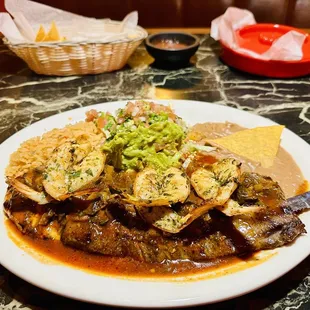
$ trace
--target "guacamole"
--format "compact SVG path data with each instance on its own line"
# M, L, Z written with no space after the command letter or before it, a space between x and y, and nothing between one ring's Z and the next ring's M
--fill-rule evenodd
M165 170L172 166L179 166L180 153L178 151L180 148L185 135L183 128L177 124L159 117L156 121L150 124L141 123L136 125L131 119L119 126L113 136L110 137L103 146L103 150L108 153L108 159L113 166L118 169L129 169L140 170L147 166L153 167L158 170Z

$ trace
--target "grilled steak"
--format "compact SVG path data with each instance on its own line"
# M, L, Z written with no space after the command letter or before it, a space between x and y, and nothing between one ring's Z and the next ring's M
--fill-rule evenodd
M150 262L161 262L165 260L187 259L195 261L203 261L233 255L240 255L264 249L271 249L285 245L293 241L301 234L305 232L304 225L295 213L308 208L309 194L304 195L288 200L279 207L262 207L255 211L229 217L215 209L197 219L179 233L175 234L169 234L155 228L142 219L133 205L124 205L117 195L107 203L99 199L92 201L74 198L65 202L41 206L29 199L25 198L13 189L9 188L4 206L5 213L17 226L24 233L39 238L50 238L60 240L66 245L90 252L113 256L124 257L128 256L141 261Z
M195 261L203 261L232 255L248 253L259 250L275 248L291 242L298 236L305 231L303 224L296 215L286 214L279 209L268 212L262 212L231 217L224 216L217 211L211 212L211 219L205 223L202 218L193 223L181 233L172 235L164 235L161 231L145 226L138 216L134 219L132 215L114 205L100 212L105 212L107 218L113 218L100 225L95 216L82 219L78 217L68 220L63 230L61 239L64 244L86 251L121 257L129 256L141 261L152 262L161 262L165 260L187 259ZM111 217L111 213L118 213L117 219Z

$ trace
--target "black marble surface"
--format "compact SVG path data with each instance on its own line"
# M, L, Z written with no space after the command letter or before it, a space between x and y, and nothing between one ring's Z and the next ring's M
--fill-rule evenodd
M310 143L310 77L295 79L271 79L253 76L228 68L218 59L219 45L207 36L203 36L201 46L189 67L177 70L168 71L157 69L151 65L152 60L141 46L131 58L127 66L122 71L92 76L76 77L51 77L39 76L31 72L23 62L17 58L3 46L0 46L0 143L18 130L48 116L79 107L110 101L133 99L185 99L205 101L234 107L264 116L284 125ZM304 262L278 280L263 288L242 297L216 304L200 307L207 310L227 309L310 309L310 256ZM97 309L101 307L71 300L48 293L25 282L12 274L0 265L0 309Z

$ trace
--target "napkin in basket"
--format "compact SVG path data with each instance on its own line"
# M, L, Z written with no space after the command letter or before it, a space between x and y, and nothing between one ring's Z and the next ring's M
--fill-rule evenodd
M68 12L28 0L5 0L5 8L14 18L14 22L8 13L0 13L0 30L11 43L34 43L38 32L40 28L48 32L53 22L57 25L57 31L59 31L61 39L65 37L67 41L78 43L102 43L128 40L139 36L139 31L137 30L138 18L138 12L133 12L127 15L121 23L114 22L109 19L105 19L101 20L82 16Z
M210 34L213 39L222 41L227 46L235 51L245 55L259 59L266 60L273 60L294 61L301 60L303 57L302 47L307 35L291 30L273 42L270 48L264 54L259 54L250 50L240 47L235 31L249 25L257 24L256 23L254 16L250 11L233 7L229 7L225 13L212 21L211 26L211 32Z

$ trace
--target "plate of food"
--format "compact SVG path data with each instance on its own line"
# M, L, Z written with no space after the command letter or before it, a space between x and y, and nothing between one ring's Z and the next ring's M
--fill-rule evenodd
M132 307L178 307L217 302L244 294L259 288L278 278L301 262L310 252L309 228L310 222L308 183L310 172L306 154L310 151L308 144L283 126L256 115L228 107L197 101L176 100L152 101L111 102L77 109L46 118L16 133L0 145L2 159L0 164L1 182L0 198L4 207L0 215L0 263L16 275L37 286L60 295L93 303Z

